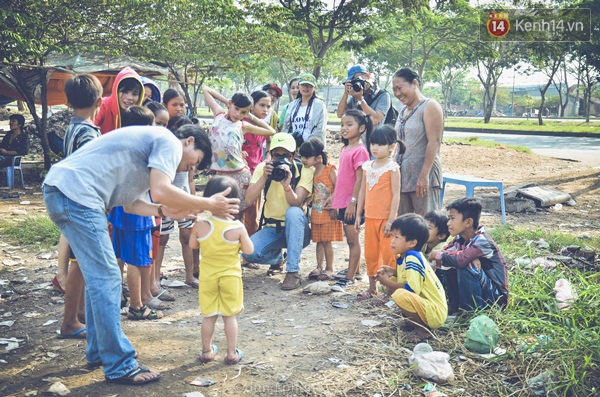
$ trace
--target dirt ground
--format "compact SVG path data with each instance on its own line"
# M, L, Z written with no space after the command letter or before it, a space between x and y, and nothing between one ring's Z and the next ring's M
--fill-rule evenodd
M18 294L0 300L0 338L16 338L20 340L18 348L8 351L0 344L0 396L31 396L44 394L53 382L61 381L76 396L180 396L197 391L206 396L396 396L423 395L424 380L416 377L410 371L405 348L412 349L403 331L395 329L398 311L353 301L356 293L366 288L364 281L349 289L350 294L306 295L301 290L282 292L278 286L283 276L265 277L266 267L256 270L244 270L245 312L239 316L239 346L246 354L240 365L228 366L223 363L225 340L222 322L218 322L214 340L221 351L213 363L201 364L196 359L200 351L200 325L202 320L197 305L197 290L190 288L170 289L178 298L162 320L142 322L123 320L123 329L138 351L140 362L162 373L161 381L137 388L105 384L102 369L90 370L85 369L85 340L56 340L56 333L62 317L63 305L49 284L57 268L55 259L38 259L40 253L35 248L10 245L0 239L0 280L9 280ZM456 145L442 147L444 171L502 180L506 187L528 182L542 183L570 193L578 204L558 211L543 209L530 214L508 214L508 223L515 226L561 231L578 235L597 235L600 231L598 196L600 189L600 169L587 168L576 163L503 149L487 149ZM446 350L454 360L458 355L465 356L467 361L451 360L457 381L439 389L452 396L498 395L496 387L502 380L515 378L515 373L499 364L480 367L494 378L492 382L471 370L474 358L457 342L454 347ZM31 190L17 189L21 198L0 199L0 218L9 219L22 217L21 209L30 214L44 210L38 186ZM165 275L171 280L184 280L183 265L177 237L172 236L165 258ZM430 342L435 349L449 342L463 340L463 332L450 327L436 332L437 340ZM301 274L305 277L315 267L315 250L312 244L302 254ZM343 243L335 243L335 271L347 266L347 246ZM500 223L499 213L485 213L481 223L493 227ZM188 384L197 376L217 381L211 387L199 387ZM464 194L460 187L449 186L445 202ZM380 325L371 327L363 324L362 320L376 320ZM335 308L333 302L347 303L348 308ZM12 326L4 325L6 321L15 321Z

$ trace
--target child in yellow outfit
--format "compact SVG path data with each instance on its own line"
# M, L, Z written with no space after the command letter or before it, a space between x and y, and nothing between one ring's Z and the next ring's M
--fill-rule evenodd
M364 249L367 272L369 279L369 289L359 294L357 300L371 299L377 294L376 275L382 264L392 267L395 262L395 258L390 249L391 238L390 229L392 223L397 216L397 210L400 198L400 172L398 164L390 158L397 144L401 145L400 153L404 153L404 142L396 142L396 132L390 125L384 125L375 129L369 138L370 150L375 160L366 162L362 165L363 171L363 180L358 199L357 213L361 213L364 207L365 219ZM360 231L360 222L358 219L355 223L356 230Z
M378 271L377 278L380 283L386 287L387 292L401 309L403 315L413 322L406 321L401 325L405 328L410 328L415 323L424 327L414 327L417 334L417 339L432 337L428 329L440 328L444 323L449 312L443 287L434 271L421 251L422 247L427 243L429 236L428 224L422 216L415 214L406 214L401 216L392 223L391 228L392 239L391 248L392 253L398 256L396 268L384 266Z
M250 254L254 251L254 247L243 224L236 220L222 219L211 215L206 219L198 219L191 233L190 244L191 249L201 249L202 257L200 262L199 289L199 304L201 312L204 317L201 326L202 350L199 360L204 363L213 361L217 352L217 347L212 342L215 324L219 314L223 317L225 331L227 342L227 354L224 362L231 365L236 364L243 358L243 352L237 348L237 337L238 331L237 316L243 309L243 297L242 274L239 254L240 248L243 253ZM224 176L213 177L207 184L204 193L205 198L223 192L228 193L227 198L239 198L239 189L237 183L232 178Z

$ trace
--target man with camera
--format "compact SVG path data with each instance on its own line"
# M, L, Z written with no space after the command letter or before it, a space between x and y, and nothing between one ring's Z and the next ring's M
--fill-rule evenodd
M270 151L272 161L266 161L258 165L255 170L246 193L246 202L253 203L264 193L263 211L261 217L261 229L250 237L255 247L253 255L241 254L248 263L271 264L268 274L272 274L276 271L281 271L284 260L282 249L287 247L287 273L281 285L281 290L292 290L298 288L301 284L299 269L301 252L310 242L310 230L307 216L304 210L304 205L313 188L313 170L296 163L293 159L296 148L296 142L292 135L285 133L277 133L271 138Z
M387 113L391 106L391 97L389 93L380 89L374 82L364 65L358 64L349 68L347 78L344 82L345 89L341 99L338 105L337 115L340 119L347 109L360 109L371 118L374 128L384 124Z

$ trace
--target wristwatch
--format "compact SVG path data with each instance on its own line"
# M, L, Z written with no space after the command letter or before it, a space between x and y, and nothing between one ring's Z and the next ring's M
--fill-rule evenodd
M353 197L351 199L351 203L356 203L357 202L357 198Z
M364 103L364 99L362 100L360 100L356 102L357 106L363 105L361 104Z

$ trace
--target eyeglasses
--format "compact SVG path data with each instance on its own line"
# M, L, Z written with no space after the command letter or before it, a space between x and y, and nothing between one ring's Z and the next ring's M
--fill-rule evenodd
M278 160L282 159L291 160L291 154L284 154L272 153L271 155L273 160L277 161Z

